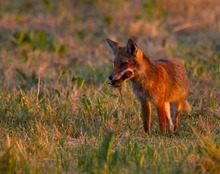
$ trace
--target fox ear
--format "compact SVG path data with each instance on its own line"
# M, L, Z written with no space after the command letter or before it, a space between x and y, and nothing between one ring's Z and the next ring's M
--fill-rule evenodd
M113 41L107 38L106 41L112 50L112 51L115 56L118 51L120 46L119 47L119 43Z
M128 41L126 47L127 50L130 55L136 55L137 51L137 45L135 43L132 39L128 39Z

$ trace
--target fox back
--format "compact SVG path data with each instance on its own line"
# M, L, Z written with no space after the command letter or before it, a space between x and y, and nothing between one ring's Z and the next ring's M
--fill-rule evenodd
M185 69L182 63L175 59L158 59L154 60L148 55L143 53L141 49L130 39L128 41L126 46L122 47L117 43L108 39L106 40L110 46L115 57L114 60L114 68L112 74L108 77L111 81L111 85L116 88L120 88L124 81L129 80L131 81L132 87L135 95L141 104L142 106L143 117L150 117L151 109L150 105L152 103L157 107L161 129L162 129L163 134L165 130L164 125L166 123L166 117L170 124L170 132L172 133L174 128L176 130L178 126L178 118L182 109L189 109L189 106L186 100L186 98L188 91L188 83L187 74ZM145 131L150 132L150 119L144 123ZM173 119L171 119L170 112L170 108L172 109L174 114ZM173 121L175 122L175 126L173 126Z

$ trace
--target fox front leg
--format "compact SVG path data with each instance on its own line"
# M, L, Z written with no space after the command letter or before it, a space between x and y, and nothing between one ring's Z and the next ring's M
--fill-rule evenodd
M165 135L166 131L166 117L165 104L164 103L159 105L158 104L157 109L159 119L159 123L162 134Z
M141 104L142 114L143 120L143 124L145 132L149 134L151 133L150 129L151 119L151 103L148 101L142 101Z

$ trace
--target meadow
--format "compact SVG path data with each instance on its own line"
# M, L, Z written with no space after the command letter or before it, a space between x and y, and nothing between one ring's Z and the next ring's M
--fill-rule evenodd
M77 1L65 0L0 0L0 7L0 169L0 173L12 174L35 173L129 173L205 173L216 174L220 172L220 3L216 0L145 0L123 1L111 0L81 0ZM190 83L188 99L192 109L189 115L184 111L181 116L179 130L170 136L168 132L165 136L161 136L155 109L152 118L152 135L147 135L143 130L140 106L133 93L129 82L124 83L122 87L123 101L121 104L119 92L111 87L108 83L108 77L112 69L113 56L104 38L108 38L126 44L128 38L133 38L143 51L155 58L161 58L174 57L183 62L187 70Z

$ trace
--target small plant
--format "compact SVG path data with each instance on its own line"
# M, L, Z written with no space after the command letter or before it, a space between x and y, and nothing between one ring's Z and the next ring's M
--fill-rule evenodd
M36 49L48 51L55 52L62 54L64 54L67 52L66 47L66 46L62 44L58 45L55 40L54 36L44 31L38 31L34 30L28 31L23 30L21 31L15 32L13 35L12 43L16 46L19 47L27 47L33 50L38 50Z

